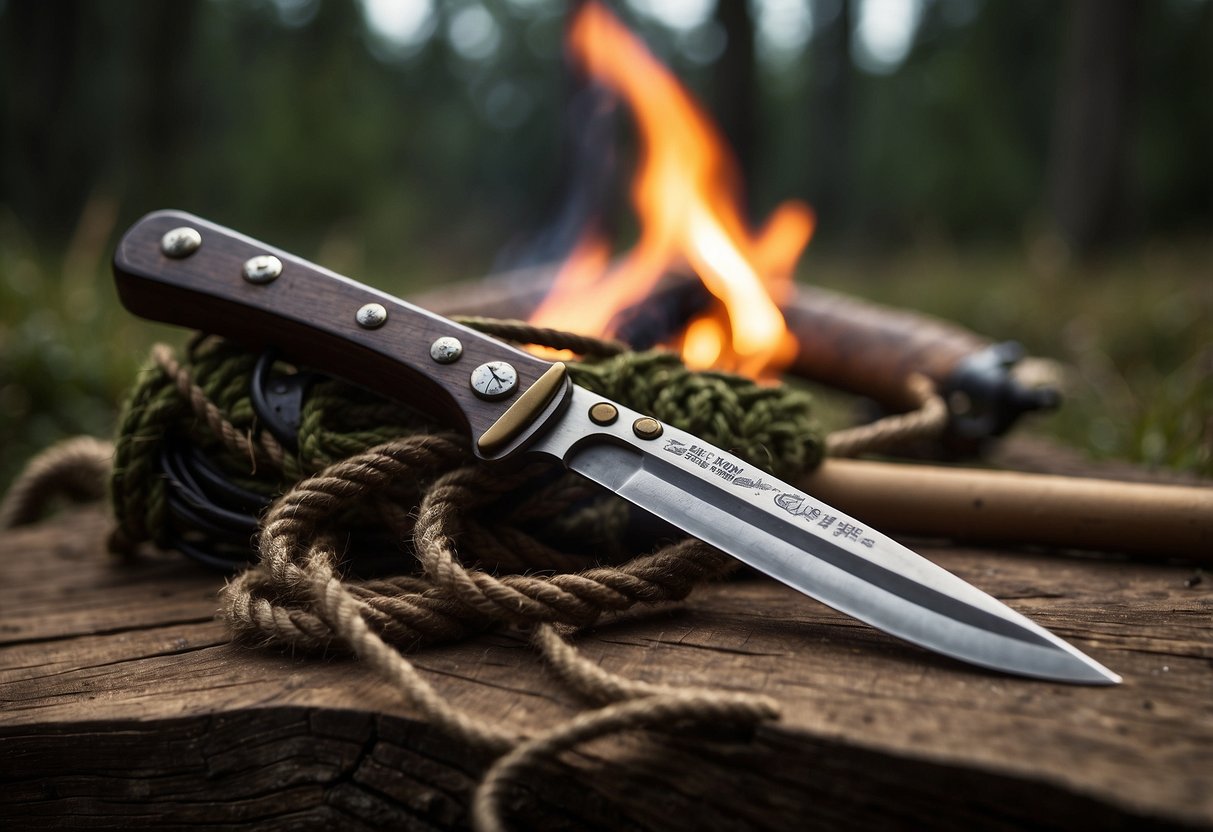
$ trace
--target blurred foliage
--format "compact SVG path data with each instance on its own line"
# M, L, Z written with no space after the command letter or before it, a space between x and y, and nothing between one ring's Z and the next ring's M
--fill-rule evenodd
M0 211L0 437L0 484L6 484L27 458L53 441L83 433L106 438L113 430L117 405L155 335L153 329L134 322L118 305L108 273L108 242L114 206L96 205L90 223L83 225L62 254L49 255L37 247L9 212Z
M565 112L575 81L563 70L561 40L568 4L559 0L410 0L388 8L431 10L415 43L394 42L368 24L364 10L384 0L181 0L172 3L0 0L0 195L41 244L62 245L91 194L116 199L121 227L151 208L174 206L194 211L311 256L328 249L373 272L484 271L511 239L533 233L556 203L566 174ZM793 52L756 51L757 72L714 72L713 60L729 60L724 15L679 30L633 10L663 4L613 3L710 108L748 97L758 125L744 160L755 218L789 195L806 198L820 210L818 245L893 248L928 233L961 243L981 239L1014 243L1050 223L1048 200L1057 115L1071 104L1061 74L1072 5L1039 0L907 0L888 4L917 11L912 49L891 71L864 71L853 60L858 22L869 0L794 0L742 3L753 15L776 5L808 9L812 36ZM1129 80L1132 107L1125 140L1119 241L1132 243L1162 233L1207 231L1213 216L1213 1L1164 0L1138 4ZM671 4L678 8L714 7L706 1ZM725 120L726 134L749 133Z
M190 210L399 294L487 272L526 257L528 241L549 223L570 177L568 104L577 86L561 64L566 3L555 0L416 0L394 8L430 10L409 39L393 40L366 22L371 0L176 0L172 3L0 0L0 431L0 484L32 452L64 434L109 432L117 400L153 338L181 340L181 333L128 319L114 301L106 261L120 230L146 211L169 206ZM1084 261L1072 258L1049 213L1059 115L1068 105L1064 69L1076 1L905 0L916 22L908 52L893 65L874 68L854 52L867 0L725 0L671 4L703 12L689 28L672 26L640 0L614 5L711 109L752 117L754 125L722 124L742 141L754 219L790 195L808 199L821 220L800 278L951 317L997 339L1013 338L1073 366L1073 396L1046 428L1093 452L1210 472L1213 245L1213 1L1137 3L1131 63L1131 116L1125 129L1114 242ZM763 15L778 6L808 10L806 36L772 45ZM729 37L756 30L758 50L728 50ZM620 124L622 178L632 151L627 124Z

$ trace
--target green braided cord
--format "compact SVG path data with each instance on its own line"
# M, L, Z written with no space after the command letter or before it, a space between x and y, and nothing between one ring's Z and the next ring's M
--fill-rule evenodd
M689 371L675 354L663 352L628 353L593 363L570 364L573 381L588 389L692 433L784 479L819 465L823 448L820 431L811 416L811 399L807 393L782 385L762 386L742 377L723 373Z
M153 363L144 368L122 411L111 492L118 528L111 545L124 551L147 539L163 547L171 538L165 486L159 459L166 436L186 437L235 483L267 497L285 492L292 484L340 460L392 439L441 431L441 426L363 389L330 378L316 382L305 397L298 434L298 452L284 458L280 469L263 461L254 466L248 455L229 451L193 411L166 373ZM807 393L782 385L763 385L729 374L689 371L674 354L655 351L623 354L568 363L573 380L584 387L688 431L784 479L817 466L823 454L822 434L811 414L811 400ZM193 380L240 433L256 436L259 428L248 390L257 356L221 339L205 338L192 343L183 362ZM599 506L550 519L553 533L599 539L622 528L625 518L620 509L603 500ZM424 491L425 483L401 483L390 497L401 505L415 505ZM378 517L370 506L367 517Z
M189 408L156 364L149 360L138 374L136 385L125 404L120 421L110 491L118 528L111 540L112 548L124 550L141 541L150 539L159 545L165 545L167 534L166 493L159 466L159 450L167 426L178 422Z

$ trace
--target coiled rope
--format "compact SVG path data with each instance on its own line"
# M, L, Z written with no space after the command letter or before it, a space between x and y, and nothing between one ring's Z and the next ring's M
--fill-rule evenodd
M167 435L183 434L240 486L276 499L260 525L257 562L231 580L220 593L221 615L238 639L308 651L350 650L390 682L428 719L459 740L499 755L473 795L473 820L479 830L504 830L500 807L511 783L543 760L590 739L621 731L726 722L752 724L778 718L778 705L764 696L654 686L613 675L590 663L565 639L606 614L684 598L697 583L727 574L737 562L691 539L637 557L621 543L628 512L622 502L575 476L555 474L548 464L501 473L476 462L467 440L361 389L331 380L318 382L304 403L294 452L257 424L248 390L255 357L218 338L198 337L189 346L183 363L164 345L156 346L126 406L116 446L80 442L50 449L32 463L0 505L0 516L8 526L35 519L58 488L95 498L112 452L111 500L117 524L109 543L116 552L132 554L142 542L170 546L173 532L158 452ZM585 359L569 364L576 383L694 433L783 478L812 469L825 452L852 453L940 430L947 411L927 384L918 382L923 406L917 413L821 439L806 393L782 386L765 387L725 374L689 372L672 354L626 352L623 346L511 322L465 319L465 323L510 340L578 351ZM599 707L536 736L524 737L451 706L422 676L403 653L505 624L530 628L533 643L557 677ZM381 527L407 543L415 560L385 578L355 579L336 544L350 528Z

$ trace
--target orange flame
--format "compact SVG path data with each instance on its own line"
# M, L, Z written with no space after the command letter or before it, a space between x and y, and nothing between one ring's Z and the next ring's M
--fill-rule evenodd
M790 296L794 265L812 233L815 218L806 204L790 201L779 206L762 229L752 233L741 215L737 166L721 135L683 87L621 22L601 5L591 2L582 7L570 28L569 47L593 78L622 96L634 114L642 142L642 153L630 194L642 228L636 245L612 265L609 244L595 233L587 232L560 271L550 294L531 317L532 323L601 335L613 335L615 315L647 298L664 274L688 265L717 299L711 310L690 323L676 343L688 365L696 369L717 368L764 378L773 377L795 357L797 346L777 305Z

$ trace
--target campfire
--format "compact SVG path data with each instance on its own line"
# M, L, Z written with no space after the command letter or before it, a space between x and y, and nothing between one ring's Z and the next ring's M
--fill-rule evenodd
M598 2L587 2L579 7L568 27L567 52L571 67L585 76L596 94L621 103L632 117L640 153L630 181L630 206L639 230L629 248L606 234L602 205L584 221L563 263L538 263L461 287L450 287L416 299L424 306L441 312L525 318L537 326L617 339L641 350L656 346L677 351L690 369L728 371L766 382L792 375L873 400L885 414L915 411L936 395L948 401L947 453L978 452L987 438L1002 434L1024 413L1058 406L1057 389L1019 372L1024 351L1015 343L995 343L954 323L793 282L794 268L814 232L815 215L805 202L790 199L777 206L760 226L752 226L745 216L739 166L718 128L689 92L611 12ZM609 165L609 146L583 118L573 139L584 165ZM573 355L539 346L531 349L544 358L567 360ZM602 167L583 177L601 191Z
M763 380L777 377L797 355L797 344L779 307L791 299L794 266L813 232L814 216L805 203L791 200L780 205L761 229L752 229L744 216L738 166L720 132L688 91L612 13L594 1L581 7L568 31L570 58L596 83L621 99L634 118L642 152L630 185L632 206L641 230L632 248L616 256L611 242L595 225L585 228L571 256L560 268L550 294L531 315L531 323L600 336L618 336L624 313L650 296L668 275L692 273L710 293L711 301L668 336L664 345L678 350L690 368L727 370Z

